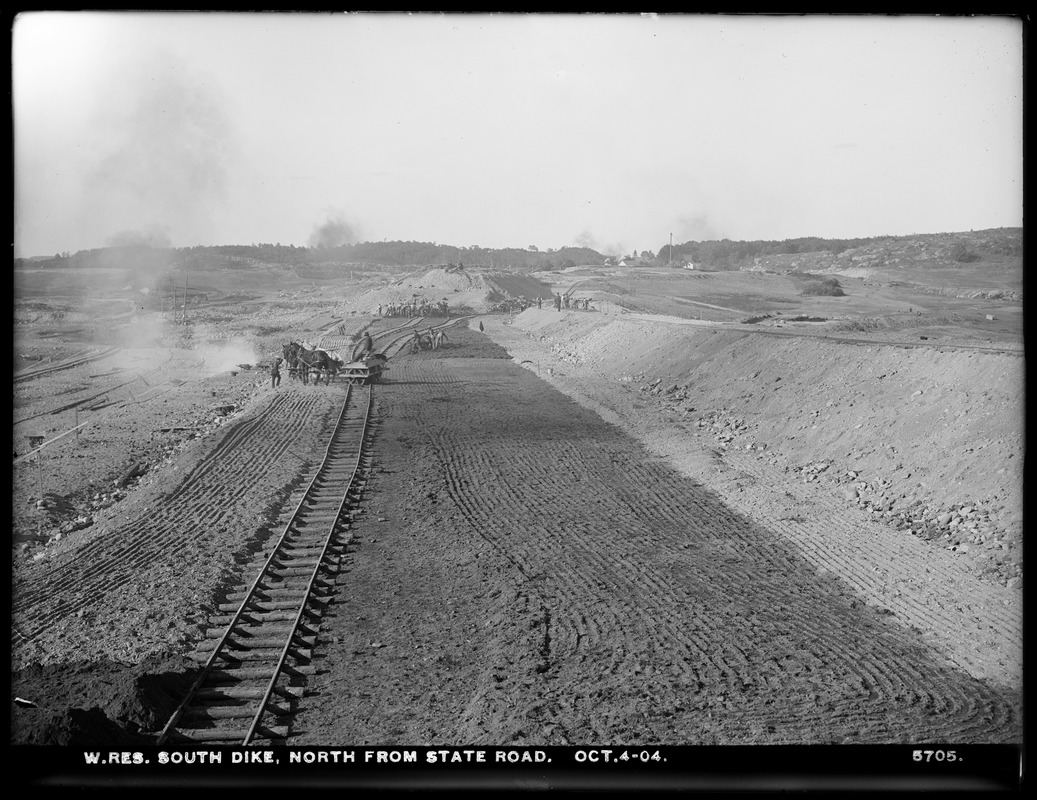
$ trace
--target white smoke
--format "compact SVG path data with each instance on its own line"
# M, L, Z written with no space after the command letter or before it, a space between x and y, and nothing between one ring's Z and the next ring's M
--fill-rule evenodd
M308 241L309 247L317 247L321 248L336 247L347 244L355 244L358 240L356 226L347 221L344 215L338 211L328 210L325 221L317 226L311 234Z
M591 249L606 256L621 256L629 253L624 242L607 242L600 240L596 237L588 230L585 230L574 238L574 244L579 247L583 247Z
M203 372L213 374L235 370L242 364L254 365L259 359L254 344L244 337L232 337L225 340L214 339L196 342L194 350ZM195 330L195 337L197 340L199 332Z
M174 237L181 244L193 245L215 232L211 231L213 214L227 203L228 165L235 152L233 128L212 76L193 76L188 63L166 54L156 54L148 64L136 65L122 84L97 100L92 135L96 158L80 200L83 219L105 238L128 239L128 243L167 246Z
M721 230L704 212L696 215L686 215L677 219L674 234L674 245L690 241L716 241L724 238Z

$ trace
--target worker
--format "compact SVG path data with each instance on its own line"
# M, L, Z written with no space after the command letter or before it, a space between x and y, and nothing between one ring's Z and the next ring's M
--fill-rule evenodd
M364 333L362 348L360 354L361 358L371 354L373 351L373 341L369 331Z
M283 359L279 357L273 363L271 367L271 379L272 389L278 387L281 380L280 365Z

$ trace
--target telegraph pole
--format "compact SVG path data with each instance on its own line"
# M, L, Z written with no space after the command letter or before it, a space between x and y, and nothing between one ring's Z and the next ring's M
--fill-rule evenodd
M672 268L672 233L671 231L669 240L668 261L668 266Z

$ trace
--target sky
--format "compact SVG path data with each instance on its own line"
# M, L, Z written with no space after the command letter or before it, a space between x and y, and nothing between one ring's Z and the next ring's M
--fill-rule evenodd
M30 12L15 16L12 28L12 93L14 132L15 257L29 257L141 241L170 246L269 243L304 246L393 239L498 248L589 246L603 253L656 252L670 241L870 237L1022 226L1023 22L1011 17L583 14L221 13L145 12Z

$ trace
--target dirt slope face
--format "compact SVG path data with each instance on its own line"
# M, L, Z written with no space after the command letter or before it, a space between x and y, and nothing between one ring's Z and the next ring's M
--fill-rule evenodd
M1018 696L967 675L890 615L860 601L845 581L820 573L781 534L726 505L716 493L649 454L642 444L525 370L468 345L473 331L434 358L421 355L396 360L391 382L378 387L376 464L331 619L321 629L320 669L294 728L297 744L577 744L589 742L706 743L1013 741L1019 736Z

